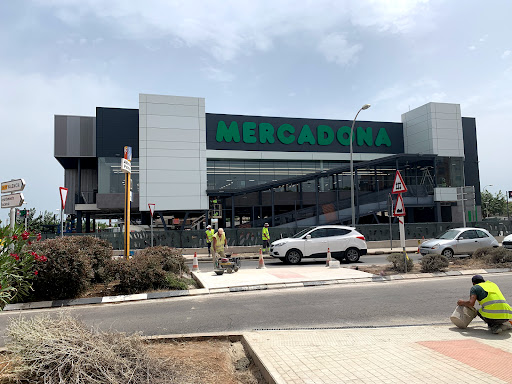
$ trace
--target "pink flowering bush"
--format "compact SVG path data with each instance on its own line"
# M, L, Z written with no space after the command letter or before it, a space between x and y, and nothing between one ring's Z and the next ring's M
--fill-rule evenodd
M36 242L40 241L40 234L32 234L19 227L12 230L8 227L0 227L0 310L6 305L13 302L20 301L29 296L33 290L32 286L37 277L40 266L47 262L47 258L42 254L29 250L28 247L32 242L30 238Z

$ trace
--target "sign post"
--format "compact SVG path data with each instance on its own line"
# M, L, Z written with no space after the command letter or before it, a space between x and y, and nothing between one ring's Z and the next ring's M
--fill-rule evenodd
M63 227L64 229L63 220L63 210L64 212L67 197L68 189L63 187L59 187L59 189L61 200L60 220L61 237L63 237Z
M399 224L400 242L402 247L404 258L404 263L405 273L407 273L407 263L408 257L406 253L405 240L405 232L404 217L406 214L405 208L403 200L402 193L407 192L407 188L399 171L397 169L396 173L392 191L393 194L398 194L397 201L392 215L399 218Z
M26 185L24 179L14 179L9 181L1 183L1 194L8 193L10 194L6 195L2 195L1 200L1 208L10 208L10 227L12 231L14 228L16 217L16 207L21 206L24 202L24 198L23 194L18 192L22 192Z
M154 203L148 203L148 206L150 211L150 215L151 233L151 247L155 246L154 245L153 238L153 217L155 205Z
M124 156L121 160L121 169L125 174L125 203L124 226L124 255L126 259L129 259L130 251L130 218L131 186L130 187L131 179L131 168L132 152L132 148L128 146L124 146Z

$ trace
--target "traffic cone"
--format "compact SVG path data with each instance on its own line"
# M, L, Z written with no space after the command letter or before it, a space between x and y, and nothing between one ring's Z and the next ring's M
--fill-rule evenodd
M257 269L266 269L266 265L265 267L262 251L261 247L260 249L259 256L259 263Z
M197 252L194 253L193 261L192 272L200 272L198 263Z
M331 256L330 248L328 248L327 253L326 267L329 267L329 264L332 259Z

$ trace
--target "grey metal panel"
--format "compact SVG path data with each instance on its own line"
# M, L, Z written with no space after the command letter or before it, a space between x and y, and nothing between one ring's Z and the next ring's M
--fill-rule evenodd
M80 117L80 138L79 142L80 150L80 156L94 156L93 143L93 117Z
M124 194L123 193L119 194L97 194L97 207L100 209L124 209ZM134 193L133 196L133 200L131 203L131 208L139 208L139 195Z
M67 121L67 156L73 156L77 157L80 156L80 116L68 116Z
M54 157L63 156L67 156L67 116L54 115Z
M67 214L71 214L75 213L75 196L77 188L77 169L65 169L64 187L68 189L67 199L65 208L64 212Z

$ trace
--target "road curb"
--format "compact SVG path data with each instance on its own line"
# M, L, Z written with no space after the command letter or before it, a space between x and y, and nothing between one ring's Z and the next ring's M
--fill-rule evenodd
M444 277L452 277L472 275L477 274L506 273L512 272L512 268L497 268L493 269L464 270L443 272L412 274L400 274L383 276L375 275L371 277L367 277L310 281L287 283L256 284L243 286L220 288L203 288L187 290L151 292L139 294L98 297L75 299L9 304L4 307L2 311L14 311L63 307L84 305L105 304L114 304L128 302L179 297L252 291L294 288L302 288L342 284L361 283L384 283L399 280L408 280L425 278Z

